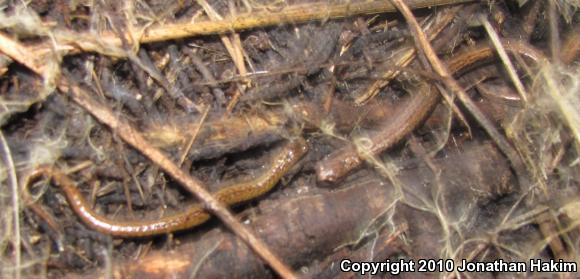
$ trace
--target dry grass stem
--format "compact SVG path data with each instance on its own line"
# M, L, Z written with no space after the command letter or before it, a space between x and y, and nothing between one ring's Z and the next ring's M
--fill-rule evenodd
M209 112L210 108L208 105L203 111L198 124L190 137L184 148L183 147L183 152L178 162L178 166L182 166L188 155L194 142L197 137L200 130L206 119Z
M488 20L486 16L482 15L479 18L491 40L498 53L501 60L505 66L509 76L524 104L528 103L528 94L525 89L523 84L518 76L515 68L502 44L498 35Z
M402 72L388 68L385 72L381 73L381 77L371 84L369 87L364 90L366 91L354 100L355 104L362 105L370 100L379 93L381 89L388 85L390 81L398 76ZM451 9L434 18L431 18L425 21L422 27L427 35L428 33L430 41L436 38L452 21L456 16L459 9ZM406 67L416 58L416 50L411 44L409 47L399 52L397 52L396 57L389 59L389 65L393 65L397 67Z
M311 21L350 17L356 15L385 13L396 11L393 5L386 1L365 2L330 4L326 2L294 5L285 7L278 11L272 11L267 9L241 13L234 17L227 17L222 20L210 20L204 21L166 24L153 26L133 27L133 37L126 34L121 34L122 36L139 38L139 43L152 43L204 35L222 34L255 28ZM110 32L103 32L97 35L90 33L77 33L65 30L55 30L54 35L58 45L58 51L72 52L85 51L93 51L110 55L125 55L117 50L122 46L122 41L116 33ZM408 5L414 8L421 8L470 2L473 0L409 0ZM53 47L46 42L31 48L34 57L42 57L51 52Z
M13 221L14 238L12 243L14 252L14 278L20 279L21 275L21 242L20 209L20 199L18 183L15 165L12 157L12 153L2 131L0 131L0 143L2 146L3 160L5 163L7 168L5 171L7 172L11 188Z

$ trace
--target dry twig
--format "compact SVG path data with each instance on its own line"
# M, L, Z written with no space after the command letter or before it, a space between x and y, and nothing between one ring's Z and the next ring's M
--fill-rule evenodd
M134 30L142 30L140 35L136 34L139 39L139 43L152 43L203 35L224 34L248 29L286 24L346 17L365 14L375 14L396 11L395 7L387 1L380 1L349 3L329 4L324 1L319 3L302 4L289 6L277 11L272 11L267 9L241 13L234 17L227 17L222 20L178 23L139 28L135 26ZM84 51L92 51L110 54L112 49L122 47L122 41L117 33L105 32L98 34L86 33L78 33L65 30L55 30L54 35L58 43L59 51L75 52ZM420 8L465 3L473 0L408 0L408 5L414 8ZM52 51L53 46L47 43L43 43L31 48L32 57L41 57ZM128 37L128 33L122 35Z

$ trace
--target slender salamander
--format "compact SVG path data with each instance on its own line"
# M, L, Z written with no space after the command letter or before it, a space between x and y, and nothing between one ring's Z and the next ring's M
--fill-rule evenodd
M54 184L60 187L73 210L84 223L91 228L100 232L114 236L127 238L134 237L144 237L184 230L202 224L210 218L210 214L199 204L193 205L182 212L155 220L146 220L124 221L112 220L94 211L75 185L74 181L61 171L52 167L40 167L28 176L24 185L24 190L34 180L42 176L49 177ZM215 192L215 197L225 205L230 206L254 199L270 191L287 172L304 156L308 148L304 138L292 139L283 147L281 152L274 157L270 168L256 178L234 184Z
M417 94L413 95L406 105L402 105L402 109L395 115L393 119L382 125L377 133L373 134L370 138L371 145L368 147L368 151L373 155L379 154L397 143L419 126L430 113L437 103L439 99L439 94L429 83L425 82L417 89ZM333 182L338 180L362 164L363 160L360 156L355 146L351 143L341 149L331 153L328 157L317 163L316 167L317 179L321 181ZM448 61L448 65L450 72L455 73L464 70L478 62L486 60L494 56L495 52L494 48L487 44L480 44L469 50L455 56ZM504 40L504 48L509 52L525 56L535 61L539 61L544 56L540 52L525 43L516 41Z

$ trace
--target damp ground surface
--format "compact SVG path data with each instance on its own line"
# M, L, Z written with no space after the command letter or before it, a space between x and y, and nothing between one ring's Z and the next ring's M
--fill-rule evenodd
M578 262L580 209L579 180L580 121L579 6L573 1L406 1L417 24L399 12L395 1L143 1L0 1L0 208L0 274L6 278L294 278L367 278L352 265L347 273L342 262L415 262L415 269L398 275L405 278L452 278L575 277L567 268ZM460 272L462 260L474 263L526 263L523 273L489 268L480 273ZM570 263L532 274L530 259ZM391 277L397 274L391 265L374 276ZM261 241L248 243L246 233Z

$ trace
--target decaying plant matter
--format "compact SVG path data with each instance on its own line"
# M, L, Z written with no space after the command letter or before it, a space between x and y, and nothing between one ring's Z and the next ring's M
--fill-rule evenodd
M533 258L579 262L580 84L577 2L569 1L469 1L461 0L321 1L178 0L168 1L8 1L0 2L0 174L2 218L0 245L0 274L12 278L46 277L181 278L207 277L358 278L361 274L340 272L340 260L377 261L404 259L444 259L454 261L526 261ZM446 278L472 276L454 270L441 273ZM401 277L434 277L438 274L404 273Z

